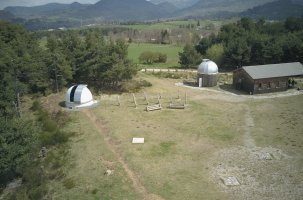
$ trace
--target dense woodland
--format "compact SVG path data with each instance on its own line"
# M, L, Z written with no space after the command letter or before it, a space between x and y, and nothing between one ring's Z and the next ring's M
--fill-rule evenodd
M291 62L299 62L303 63L303 18L288 18L287 20L279 22L267 22L263 20L254 21L248 18L243 18L236 23L228 24L223 26L217 35L213 34L208 37L203 38L198 45L192 46L187 45L182 53L180 53L180 64L184 67L196 66L201 60L199 57L195 56L194 50L203 55L203 57L212 59L222 68L234 69L241 66L282 63Z
M51 148L56 145L56 151L65 151L61 147L68 139L69 133L65 133L60 130L68 118L63 112L49 113L42 108L39 103L35 101L32 107L35 118L28 113L23 113L21 108L24 96L46 95L76 83L87 83L97 90L105 87L110 88L118 88L120 82L131 78L136 72L136 66L127 58L127 44L120 40L113 42L104 40L98 32L90 31L81 36L69 31L64 32L61 37L50 36L47 41L46 48L41 48L34 33L29 33L21 26L5 22L0 22L0 121L0 191L10 181L17 177L22 177L26 187L17 199L41 199L47 191L45 184L47 179L56 178L60 172L56 171L62 164L60 160L65 158L61 154L59 159L54 155L45 163L37 159L39 150L43 147ZM51 168L47 172L53 171L53 175L47 175L39 169L41 165ZM57 167L53 168L54 161Z

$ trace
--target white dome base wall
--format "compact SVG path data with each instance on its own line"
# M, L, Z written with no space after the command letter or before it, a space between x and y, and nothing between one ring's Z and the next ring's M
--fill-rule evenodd
M218 73L216 74L198 74L197 78L197 82L199 85L199 79L202 78L202 87L212 87L217 85L218 77Z

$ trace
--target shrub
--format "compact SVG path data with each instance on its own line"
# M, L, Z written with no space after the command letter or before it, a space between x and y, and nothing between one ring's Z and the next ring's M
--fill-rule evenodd
M48 190L45 184L44 184L42 185L41 185L35 188L32 188L29 193L29 198L32 200L40 200L45 198L43 197L47 194Z
M73 179L69 178L67 180L66 178L63 182L63 186L67 189L71 189L75 187L76 185Z
M154 63L155 57L154 59L154 54L151 52L148 51L141 53L139 57L139 61L142 63L146 64L150 64Z
M50 146L55 145L62 144L67 142L69 137L68 133L62 132L63 131L59 131L49 132L45 131L40 134L40 139L39 137L42 146Z
M123 84L121 90L124 92L137 92L143 87L151 87L152 85L151 83L145 80L138 80L140 81L134 80L130 80L132 81L129 81Z
M58 129L56 122L48 118L49 119L44 119L43 124L43 130L49 132L56 132Z
M158 62L161 63L166 63L167 59L167 55L166 54L158 53Z
M41 106L40 102L37 100L35 100L32 105L31 109L32 111L36 111L41 110L42 107Z
M140 63L146 64L161 63L165 63L167 60L167 55L162 53L156 52L144 51L146 52L144 52L140 54L139 59Z
M96 194L98 191L98 189L94 188L96 189L93 189L91 193L94 194Z
M57 112L52 116L54 116L54 120L55 120L58 126L58 127L62 128L70 119L67 113L68 112L61 111L61 110Z

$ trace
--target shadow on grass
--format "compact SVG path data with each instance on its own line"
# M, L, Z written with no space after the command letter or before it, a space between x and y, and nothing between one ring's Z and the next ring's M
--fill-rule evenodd
M65 101L62 101L58 103L59 106L63 108L65 108Z
M238 95L248 95L248 93L242 90L236 90L234 86L231 84L225 84L223 85L219 85L219 87L220 89L225 91L228 92Z
M197 82L194 80L184 80L183 83L184 85L192 87L198 87Z

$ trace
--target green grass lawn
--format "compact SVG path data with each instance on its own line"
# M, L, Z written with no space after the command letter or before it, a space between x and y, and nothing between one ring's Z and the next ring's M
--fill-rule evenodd
M138 178L148 194L154 194L166 200L203 199L219 199L236 200L261 198L276 199L286 199L290 193L297 200L301 195L303 161L302 157L303 137L301 133L303 128L302 119L303 114L302 107L303 95L279 98L257 100L223 93L177 87L174 83L181 80L159 78L143 73L138 73L137 78L146 80L152 83L152 87L144 89L151 104L155 104L159 93L162 97L161 102L163 109L159 111L145 112L146 104L142 91L136 94L138 107L134 107L132 94L120 94L121 106L117 105L116 96L102 95L101 104L97 108L85 111L96 117L89 119L85 112L70 112L73 120L66 129L76 134L70 142L68 163L63 169L66 175L62 180L55 180L49 184L50 196L54 199L119 199L139 200L144 199L140 188L136 187L122 163L126 163L129 169ZM175 103L183 103L185 92L187 92L189 106L184 110L171 110L167 108L171 100ZM228 187L223 185L221 178L228 176L237 176L242 186ZM146 143L138 145L131 144L132 137L144 137ZM262 153L269 153L274 159L266 160L259 157ZM113 170L113 174L109 176L103 174L108 169ZM248 140L253 142L254 146L250 147L245 145ZM181 99L176 98L179 92Z
M143 68L179 68L180 64L178 63L179 59L179 57L178 53L182 51L183 47L181 46L171 45L151 44L142 43L140 44L136 43L132 43L129 47L128 52L128 58L132 60L133 60L134 63L139 63L138 59L141 53L146 51L157 52L163 53L167 55L167 62L165 63L157 63L150 65L142 65Z
M180 27L180 25L185 25L192 24L197 25L198 20L179 20L177 21L171 21L157 22L149 24L145 24L125 25L106 25L101 27L103 27L107 26L110 27L114 26L119 27L123 27L135 29L142 31L151 30L173 29L181 28ZM221 27L224 24L231 21L232 20L219 20L221 21L213 20L199 20L201 28L202 27L204 27L210 25L208 24L213 24L215 28Z

